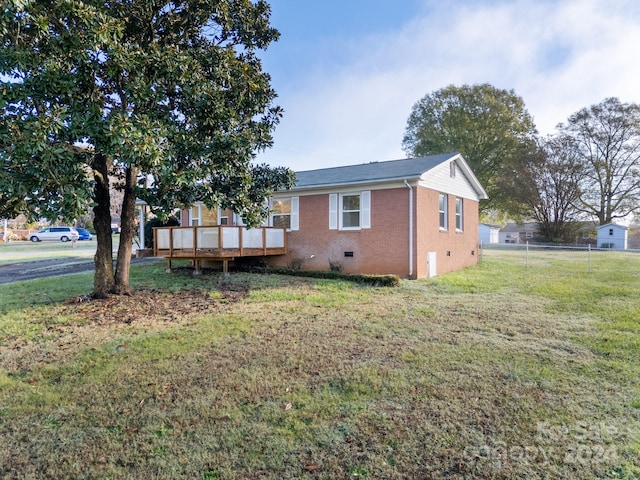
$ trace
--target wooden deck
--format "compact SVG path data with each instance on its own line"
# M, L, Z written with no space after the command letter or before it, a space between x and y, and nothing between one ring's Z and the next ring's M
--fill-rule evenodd
M177 259L193 260L196 274L200 272L200 262L205 260L222 261L224 273L228 268L228 261L240 257L255 257L273 255L283 255L287 253L287 241L286 230L282 228L266 227L249 228L242 226L194 226L192 227L158 227L153 229L154 241L154 256L163 257L168 261L167 271L171 271L171 261Z

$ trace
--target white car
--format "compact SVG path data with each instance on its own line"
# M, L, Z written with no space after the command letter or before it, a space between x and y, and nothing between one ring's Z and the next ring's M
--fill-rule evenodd
M76 241L79 239L79 234L75 228L66 226L55 226L44 228L30 235L29 238L32 242L49 241L63 241L61 242Z

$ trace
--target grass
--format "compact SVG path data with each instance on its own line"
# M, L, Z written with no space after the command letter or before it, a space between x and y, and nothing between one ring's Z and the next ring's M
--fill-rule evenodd
M406 281L394 289L362 287L349 282L270 275L232 274L231 279L165 273L162 263L132 268L132 284L156 297L129 322L112 321L100 303L69 305L63 300L86 293L90 274L0 286L0 477L5 478L193 478L197 479L296 478L601 478L640 479L640 390L636 379L640 378L640 257L613 253L593 255L590 273L583 253L533 252L526 263L522 253L487 252L478 266L430 280ZM177 315L157 309L166 303Z

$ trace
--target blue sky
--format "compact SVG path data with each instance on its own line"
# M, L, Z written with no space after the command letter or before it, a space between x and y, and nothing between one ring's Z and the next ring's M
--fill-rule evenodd
M260 55L286 114L274 133L275 147L258 156L258 161L303 170L402 158L401 141L412 105L425 95L448 85L489 83L499 88L512 89L523 98L541 133L552 133L556 125L578 110L615 95L625 102L640 102L640 66L637 52L640 45L640 2L635 0L271 0L273 25L281 31L281 39Z

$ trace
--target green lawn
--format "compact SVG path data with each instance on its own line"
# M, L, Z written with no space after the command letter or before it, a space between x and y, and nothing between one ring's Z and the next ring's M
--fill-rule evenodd
M345 282L271 275L232 274L228 281L215 276L193 277L184 271L166 275L162 263L132 268L132 282L140 293L117 302L84 301L93 277L89 274L0 286L0 478L167 479L268 479L577 478L640 479L640 255L593 252L590 269L585 252L533 252L526 263L522 252L486 251L480 265L431 280L403 281L399 288L368 288Z

